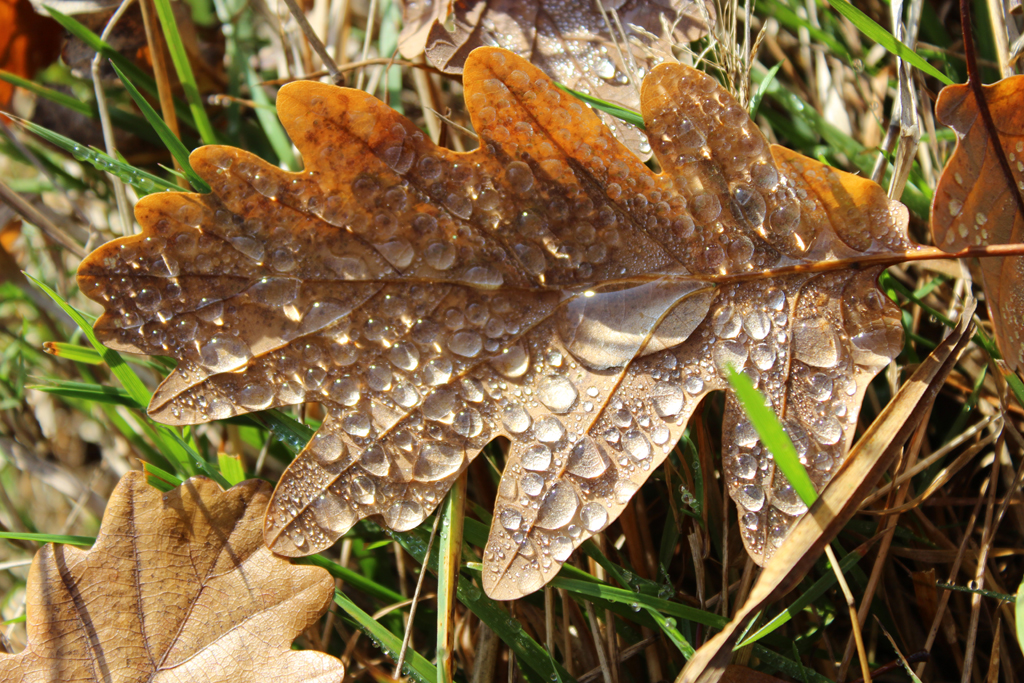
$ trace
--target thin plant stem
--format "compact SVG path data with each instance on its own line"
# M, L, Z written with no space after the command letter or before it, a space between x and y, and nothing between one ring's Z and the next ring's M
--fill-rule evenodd
M105 146L108 155L114 159L118 158L114 139L114 135L100 72L103 61L102 52L97 52L93 58L91 65L91 72ZM129 235L133 233L133 223L128 205L127 194L123 183L115 174L108 172L107 177L113 189L118 210L123 235ZM105 43L118 22L130 6L133 0L123 0L106 25L100 37Z
M317 53L334 83L339 85L343 84L345 79L343 74L321 40L316 34L296 0L284 0L312 49Z
M395 677L396 681L401 675L406 652L411 637L415 614L423 584L424 579L427 573L426 567L429 562L433 544L436 536L441 515L437 513L434 520L424 559L424 564L420 572L412 599L404 636L395 667Z
M361 55L361 61L366 62L368 59L372 38L378 3L378 0L370 0L370 5L368 11L364 43ZM357 78L356 89L362 90L365 83L365 69L361 69Z
M867 683L871 683L871 673L859 621L855 602L851 591L842 572L839 567L839 563L830 545L825 545L825 552L839 583L847 604L853 633L860 662L863 681Z

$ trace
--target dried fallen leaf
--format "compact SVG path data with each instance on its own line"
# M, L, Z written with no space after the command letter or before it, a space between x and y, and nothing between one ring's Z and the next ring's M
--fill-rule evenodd
M1003 158L996 151L971 86L967 84L948 86L941 91L935 109L937 119L957 132L958 143L937 184L931 209L931 226L935 244L949 252L972 246L1019 243L1024 241L1024 205L1020 197L1024 187L1024 117L1019 106L1024 93L1024 76L1016 76L982 87L996 129ZM1024 348L1021 337L1024 314L1024 257L980 258L979 264L990 317L1000 351L1011 369L1024 368Z
M37 70L49 64L58 56L61 39L58 25L51 18L35 13L30 0L0 0L0 69L31 80ZM0 81L0 107L7 107L10 103L15 87L6 81Z
M640 83L653 67L666 60L673 61L672 45L696 41L708 32L707 22L715 19L713 3L696 0L617 0L600 5L592 0L421 0L408 3L404 14L407 26L403 51L417 54L424 50L430 62L447 73L462 73L469 52L485 44L505 48L528 60L558 82L576 90L636 110L640 105ZM644 134L632 126L602 113L602 120L625 145L646 160L652 152ZM454 28L450 33L444 24L450 11Z
M333 581L324 569L293 565L271 553L262 542L260 526L271 488L263 482L249 481L224 492L212 481L198 477L165 494L147 485L141 471L125 475L110 498L97 541L89 551L48 543L34 558L27 583L28 646L15 655L0 654L0 680L29 683L47 681L294 681L341 682L344 672L341 662L322 652L289 650L290 642L324 613L333 598Z
M772 562L761 573L746 600L723 630L701 646L676 679L676 683L720 683L734 648L750 620L770 602L781 598L797 587L825 547L856 513L865 497L899 454L904 444L926 415L948 375L969 343L975 304L972 299L967 304L958 326L919 366L861 438L842 467L809 511L796 525L786 544Z
M906 210L872 183L769 144L744 111L710 76L680 65L660 65L644 82L643 115L664 174L656 175L615 140L595 115L523 59L497 49L481 47L467 62L464 80L467 103L483 147L463 154L437 148L410 122L365 93L311 82L289 84L278 96L278 113L307 163L305 172L288 174L238 149L208 146L193 153L192 166L211 184L213 194L151 194L137 205L144 234L111 242L89 256L78 271L82 291L106 306L96 332L113 349L174 356L180 363L154 394L151 415L170 424L192 424L304 401L323 402L328 416L315 437L283 475L266 517L266 540L279 554L304 555L328 547L360 518L378 514L392 530L420 525L480 448L500 434L512 439L485 554L484 586L491 597L512 598L535 590L552 577L576 546L612 522L680 437L697 402L709 391L727 389L725 370L731 364L749 374L780 415L820 491L845 458L867 382L903 347L898 310L875 285L881 266L854 268L877 255L894 261L913 248L905 236ZM804 509L731 396L727 400L723 459L729 491L738 504L744 543L759 564L768 560Z

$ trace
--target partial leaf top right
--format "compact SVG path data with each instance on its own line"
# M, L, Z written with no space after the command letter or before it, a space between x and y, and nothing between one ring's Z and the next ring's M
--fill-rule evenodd
M1024 76L1016 76L982 88L999 138L995 147L971 87L967 84L946 87L940 93L935 109L938 120L956 131L958 143L940 178L933 199L931 221L934 243L948 252L979 245L1018 243L1024 240L1024 214L1020 191L1024 189L1024 111L1020 108L1024 94ZM1012 257L980 259L979 267L997 342L1004 358L1012 370L1024 365L1024 349L1021 342L1021 322L1024 318L1024 258ZM1000 149L1016 185L1012 186L1000 158Z

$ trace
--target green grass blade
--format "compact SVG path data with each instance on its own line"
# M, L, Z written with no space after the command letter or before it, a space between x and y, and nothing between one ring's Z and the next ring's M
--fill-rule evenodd
M96 542L94 537L81 536L59 535L39 533L17 532L0 532L0 539L23 540L41 543L54 543L90 547Z
M116 64L111 61L111 65L148 123L152 126L168 150L183 170L192 187L201 193L207 193L211 191L209 186L192 168L189 161L189 151L173 132L163 119L153 108Z
M94 116L95 112L87 103L72 96L43 86L34 81L26 79L4 70L0 69L0 79L13 85L24 89L34 94L85 116Z
M269 410L250 414L246 416L254 422L275 434L294 455L300 452L313 436L315 430L291 417L285 413L278 410Z
M636 111L575 90L556 82L556 87L574 96L590 105L596 109L602 111L644 130L645 126L641 112Z
M104 361L97 351L93 348L66 342L48 342L44 344L45 352L59 358L78 363L83 363L87 365L102 365Z
M218 141L203 104L197 83L194 75L170 5L169 0L154 0L157 11L170 54L194 119L198 133L205 144L216 144Z
M220 472L204 459L199 454L192 446L192 445L180 436L175 431L168 430L167 433L173 441L176 441L180 451L184 453L187 459L187 464L191 466L193 473L202 475L214 480L225 490L231 488L231 484Z
M77 324L93 347L98 352L131 399L141 406L149 406L150 394L138 376L117 352L104 346L96 337L90 322L85 316L67 303L60 295L43 283L30 275L25 275L44 292ZM212 468L187 446L173 430L163 425L155 425L143 420L140 424L154 440L162 454L182 467L181 473L190 476L200 472L218 481L223 487L226 483L217 471Z
M239 456L230 455L225 453L218 453L218 466L221 474L228 483L233 486L246 479L246 475Z
M748 376L729 367L729 382L744 410L757 432L763 444L772 453L775 462L805 504L810 507L817 498L817 492L791 441L773 410L766 405L763 395L758 392Z
M808 589L802 593L783 611L746 638L736 646L737 649L758 641L788 622L806 607L830 590L837 580L835 573L831 571L820 578ZM838 566L844 574L860 560L861 556L854 552L846 554L840 561Z
M106 364L121 383L131 398L139 405L148 405L150 398L150 394L142 382L132 369L128 366L119 353L102 345L96 337L91 324L83 315L70 305L58 294L48 286L31 275L25 275L55 302L79 327Z
M152 95L158 96L158 91L153 77L148 75L131 60L103 40L96 34L75 19L60 12L50 7L45 7L51 16L67 31L84 42L87 46L101 54L105 58L115 63L141 88ZM193 128L197 128L195 122L188 108L184 106L179 102L175 102L175 108L180 121Z
M315 565L323 568L337 578L341 579L350 586L377 600L383 605L395 604L406 600L407 598L385 586L378 583L358 572L338 564L319 554L296 559L296 563ZM392 542L386 541L387 545Z
M755 118L758 110L763 99L769 88L774 81L777 74L784 62L779 62L770 69L759 85L751 99L749 105L749 115L751 119Z
M257 74L248 64L245 70L245 75L253 101L262 106L257 106L254 110L258 121L271 146L276 154L279 162L289 170L296 171L301 167L293 151L291 142L273 107L272 103L266 93Z
M891 53L946 85L952 85L953 81L896 38L864 13L845 0L829 0L829 4L838 12L851 21L863 34L883 47Z
M775 0L769 0L759 5L758 9L763 11L765 15L773 17L782 25L792 29L805 30L812 39L818 41L826 46L832 54L840 57L848 63L852 62L852 57L847 48L828 33L799 15L782 3Z
M597 598L638 608L656 611L663 615L680 618L714 628L723 628L729 620L716 614L654 596L634 592L626 589L609 586L603 584L564 578L557 576L550 582L552 587L564 589L575 595Z
M41 97L80 114L99 120L98 110L93 102L85 102L69 95L43 86L36 82L25 79L0 69L0 79L14 85L25 89ZM156 143L160 141L158 137L141 125L145 120L116 107L109 107L109 113L113 124L124 129L131 130L137 135L149 142Z
M554 668L543 647L530 637L517 620L510 619L507 613L494 601L487 597L479 587L470 581L464 580L458 582L457 598L505 642L523 667L531 670L540 680L549 681L559 676L564 683L575 683L575 679L560 665L556 662ZM417 560L426 565L427 569L436 573L438 564L436 550L425 564L427 540L416 532L390 534ZM432 670L432 682L437 680Z
M397 660L398 653L401 648L402 640L382 625L359 607L341 591L335 591L335 604L365 633L382 652L393 660ZM425 657L410 649L406 651L403 673L414 679L418 683L433 683L435 671L433 666Z
M93 348L66 342L45 342L43 348L46 353L58 358L88 365L102 365L104 361L97 351ZM166 368L157 362L129 357L125 358L126 362L162 373Z
M182 484L183 480L179 477L147 461L142 461L143 469L147 476L147 482L155 487L165 491L168 491Z
M437 653L436 679L438 683L452 683L452 640L454 633L453 606L461 562L466 498L467 473L463 472L452 487L444 503L442 511L440 544L437 600L438 604Z
M84 400L90 402L120 405L135 409L144 409L124 389L88 383L65 380L48 379L42 384L26 385L26 388L33 389L72 399Z
M169 190L178 191L179 187L166 181L159 177L113 158L101 151L80 144L71 139L28 121L17 121L20 125L41 138L68 152L77 160L87 162L101 172L113 174L136 189L142 194L147 194Z

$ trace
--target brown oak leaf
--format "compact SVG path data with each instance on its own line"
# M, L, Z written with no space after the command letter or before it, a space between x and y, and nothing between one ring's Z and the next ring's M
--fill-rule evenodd
M696 0L615 0L602 2L603 13L595 0L420 0L407 3L404 10L403 52L419 54L425 49L427 60L447 73L460 74L471 50L487 45L508 49L531 62L556 81L571 88L634 110L640 107L640 83L653 67L666 60L673 61L672 45L693 42L708 33L708 22L715 18L713 3ZM599 114L606 125L625 145L646 160L652 152L649 143L641 130L605 114ZM445 19L451 13L454 31L446 29Z
M976 246L1021 243L1024 239L1024 214L1021 194L1024 190L1024 119L1020 106L1024 90L1024 76L1016 76L982 87L997 132L1003 160L996 153L970 84L951 85L941 90L935 109L937 119L957 132L958 141L955 150L942 172L934 194L931 213L931 227L935 244L948 252ZM1010 256L1001 258L981 258L978 265L996 340L1003 357L1012 370L1024 366L1024 347L1021 336L1024 311L1024 257ZM1001 168L1004 160L1009 163L1007 169Z
M271 492L268 484L249 480L225 492L209 479L193 478L166 494L149 486L141 472L131 472L121 479L110 499L97 541L89 551L48 543L34 557L27 584L27 648L16 655L0 654L0 680L29 683L83 681L292 681L341 682L344 672L342 662L322 652L289 650L292 640L326 611L333 597L333 580L321 567L295 566L271 553L263 543L260 524Z
M464 96L482 147L462 154L439 148L411 123L366 93L306 81L285 86L278 96L279 115L305 160L306 170L288 174L239 149L205 146L192 154L192 166L212 185L212 195L150 194L136 208L144 234L107 243L84 261L78 274L82 290L107 309L95 326L103 342L118 350L175 356L180 364L157 390L149 410L157 420L186 425L309 400L324 404L327 416L320 430L282 477L268 511L265 532L269 546L283 555L304 555L328 547L360 518L376 514L393 530L420 525L483 446L501 434L511 439L484 558L484 586L491 597L512 598L540 588L583 540L608 526L676 443L701 396L727 387L728 365L747 373L779 413L820 490L844 459L867 382L903 348L898 310L875 285L881 266L855 267L875 255L898 258L914 247L905 236L906 210L874 184L768 143L739 104L708 75L678 64L658 66L643 84L642 112L662 173L656 175L614 138L593 112L523 59L502 50L480 47L466 63ZM768 560L804 508L729 393L723 430L723 462L728 490L738 505L744 544L759 564Z

